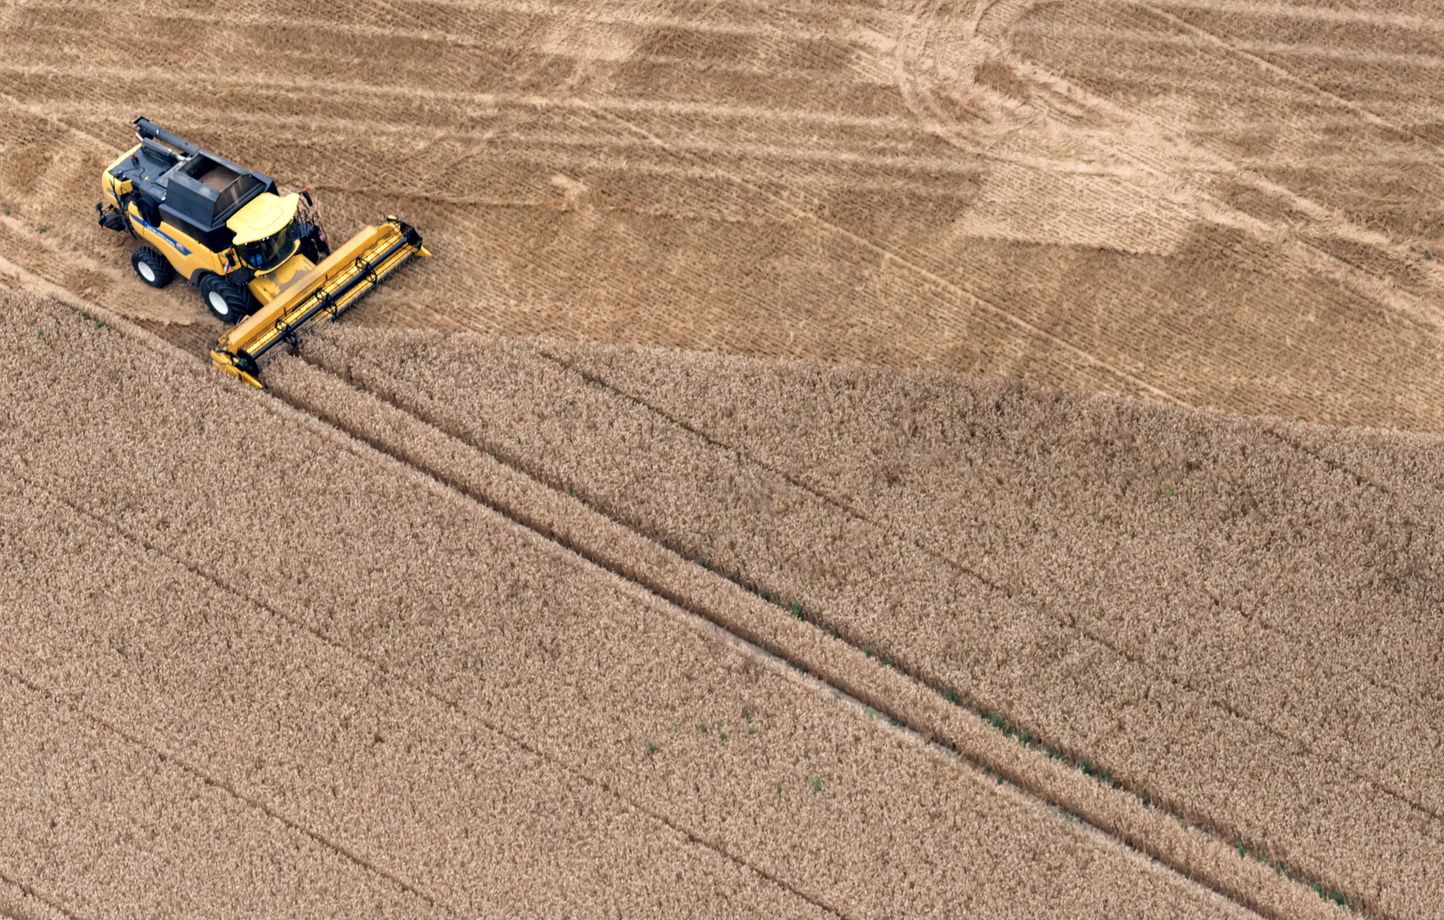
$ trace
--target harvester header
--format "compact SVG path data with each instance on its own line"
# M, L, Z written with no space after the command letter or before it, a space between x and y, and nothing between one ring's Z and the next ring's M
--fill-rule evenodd
M284 287L275 299L222 335L211 353L212 363L220 370L260 388L258 359L278 343L295 341L296 331L317 317L336 318L414 256L430 256L415 228L389 215L381 225L365 227L321 261L304 272L298 279L276 278Z

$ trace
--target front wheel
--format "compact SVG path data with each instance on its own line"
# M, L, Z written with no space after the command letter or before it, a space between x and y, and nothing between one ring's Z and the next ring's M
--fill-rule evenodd
M220 276L211 274L205 277L199 285L201 295L210 313L218 319L228 324L235 324L256 310L258 305L248 289L230 283Z
M132 258L132 265L136 273L145 284L154 288L163 288L172 281L175 275L174 269L158 251L148 246L141 246L134 251Z

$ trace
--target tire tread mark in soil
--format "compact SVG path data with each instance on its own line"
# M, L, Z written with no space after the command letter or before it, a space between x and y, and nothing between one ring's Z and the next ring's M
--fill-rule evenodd
M1443 153L1444 148L1427 136L1407 127L1398 125L1365 106L1337 94L1262 55L1238 47L1227 38L1147 2L1140 2L1136 4L1151 14L1213 44L1223 48L1228 52L1253 63L1276 76L1310 91L1363 117L1366 121L1399 135L1411 138ZM1436 162L1430 161L1423 164L1442 169Z
M659 136L614 113L592 108L594 114L618 123L678 157L694 159L711 167L719 176L775 201L800 218L815 222L829 232L873 253L884 262L898 265L933 286L980 307L1022 330L1027 334L1048 342L1087 364L1102 370L1160 400L1178 405L1188 405L1185 401L1143 379L1052 333L927 268L912 259L828 219L770 190L708 161L705 157L678 149Z
M1318 220L1326 219L1333 226L1350 229L1344 238L1398 255L1405 247L1381 234L1363 228L1343 214L1267 177L1256 168L1217 153L1195 141L1188 141L1189 146L1231 166L1233 175L1248 182L1265 193L1284 197L1302 212ZM994 51L1014 64L1074 93L1083 95L1121 118L1150 123L1172 138L1186 138L1188 132L1179 130L1171 123L1143 113L1083 87L1003 47L994 46ZM1400 319L1423 332L1434 334L1440 325L1419 297L1401 291L1393 291L1391 295L1353 290L1368 300L1392 310ZM1270 239L1272 229L1253 216L1204 189L1190 186L1197 204L1206 204L1217 213L1239 221L1261 239ZM1344 275L1362 275L1377 279L1377 274L1358 267L1305 238L1290 234L1287 241L1304 255L1307 268L1319 263L1341 267ZM1124 146L1115 152L1152 175L1163 176L1156 167ZM1176 21L1179 28L1198 28L1146 3L1134 3L1146 12L1168 21ZM1228 44L1225 40L1208 33L1210 43L1253 60L1252 55ZM1281 68L1289 79L1334 99L1332 94ZM1398 135L1412 134L1375 115ZM1267 67L1279 67L1258 57L1254 62ZM1341 98L1335 101L1353 110L1355 106Z

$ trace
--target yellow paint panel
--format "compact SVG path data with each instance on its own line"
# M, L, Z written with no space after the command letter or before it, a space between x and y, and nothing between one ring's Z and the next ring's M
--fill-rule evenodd
M268 304L292 286L304 282L309 272L316 266L303 255L295 254L271 272L256 275L249 284L250 291L262 305Z
M262 193L246 204L227 221L226 225L234 234L233 244L239 245L268 238L285 229L295 218L299 205L299 195L294 193L283 196L279 196L269 193Z
M182 278L191 279L199 271L204 270L225 275L225 265L219 255L211 251L203 244L163 220L157 228L146 223L133 201L128 208L135 234L163 255Z
M248 354L257 357L287 334L318 314L330 318L338 315L403 264L418 255L430 255L421 246L414 232L393 217L380 226L366 226L319 264L300 274L288 274L288 282L275 298L219 338L215 352L224 355Z

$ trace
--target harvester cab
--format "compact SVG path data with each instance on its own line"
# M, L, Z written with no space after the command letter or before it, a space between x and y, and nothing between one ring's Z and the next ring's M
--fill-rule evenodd
M96 205L102 227L130 234L139 244L132 256L132 266L143 283L160 289L179 276L198 288L207 310L231 327L210 351L213 364L219 369L260 388L258 359L279 342L295 342L298 330L315 318L336 318L412 257L430 255L416 229L389 214L380 225L367 226L334 250L320 224L309 191L281 194L274 180L207 151L141 117L135 121L138 143L107 168L102 177L103 201Z

